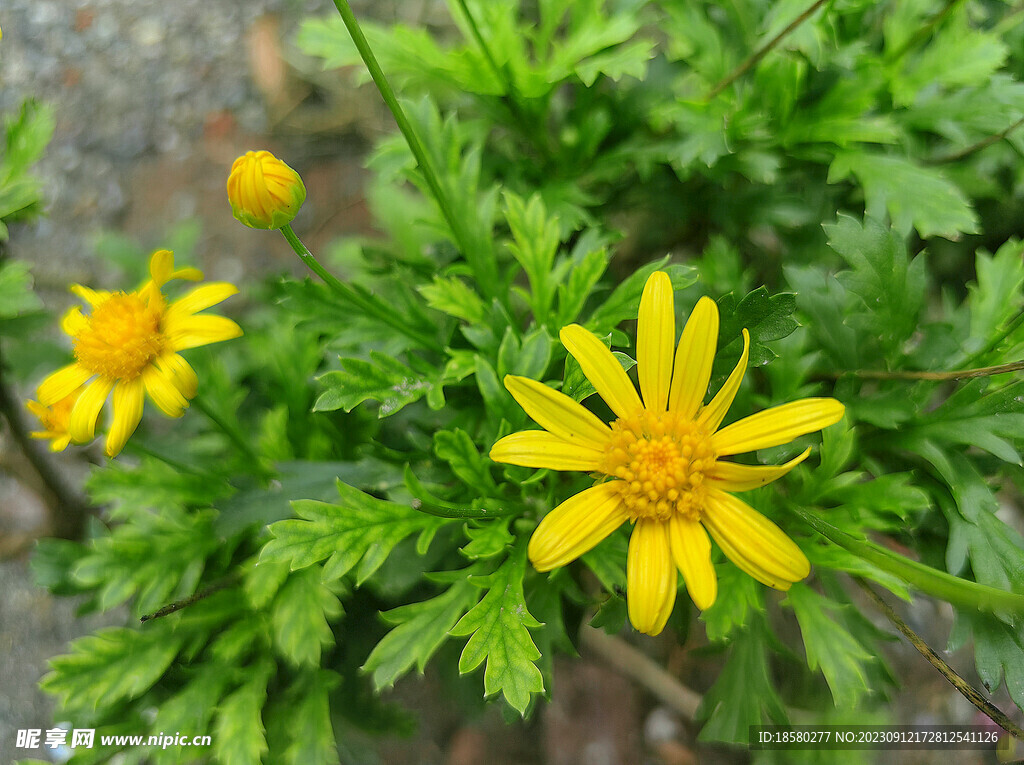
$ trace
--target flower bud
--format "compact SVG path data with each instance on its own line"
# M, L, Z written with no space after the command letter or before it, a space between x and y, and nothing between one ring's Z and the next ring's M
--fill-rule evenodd
M267 151L250 151L236 159L232 166L227 185L228 198L235 218L245 225L256 229L278 229L292 221L305 199L306 191L300 176L290 167Z

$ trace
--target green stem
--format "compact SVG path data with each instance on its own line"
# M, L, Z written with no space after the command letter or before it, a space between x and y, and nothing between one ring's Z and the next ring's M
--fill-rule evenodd
M280 230L296 254L311 271L323 280L336 295L355 308L393 328L397 331L421 345L439 353L445 350L438 342L428 335L409 326L391 309L370 298L365 297L339 280L324 268L293 231L290 225L284 225Z
M964 364L969 365L993 351L1011 334L1024 322L1024 309L1017 314L1017 315L998 335L983 348L966 359Z
M786 37L813 15L813 14L829 0L817 0L774 37L753 53L717 84L713 88L705 97L705 101L711 101L726 88L752 68Z
M984 714L1009 733L1019 739L1024 740L1024 731L972 686L928 646L926 642L910 628L867 582L854 576L855 581L874 604L911 643L918 652L969 701Z
M864 538L859 538L827 522L817 514L791 504L788 509L825 538L861 558L898 577L918 590L951 603L999 615L1007 613L1024 614L1024 596L960 578L930 567L892 552Z
M1005 364L964 370L942 371L911 371L861 370L845 370L828 374L823 377L829 379L838 379L849 376L861 379L884 380L915 380L948 381L985 377L1024 370L1024 360Z
M382 97L392 114L398 127L410 148L431 191L456 241L457 245L472 269L485 294L504 300L496 264L488 258L481 258L471 245L471 240L461 219L457 216L421 141L398 101L356 19L347 0L334 0L335 5L359 53Z
M229 439L251 462L254 468L261 474L267 477L271 475L262 465L261 458L236 427L220 415L214 408L210 406L202 399L197 397L192 400L192 404L226 435Z

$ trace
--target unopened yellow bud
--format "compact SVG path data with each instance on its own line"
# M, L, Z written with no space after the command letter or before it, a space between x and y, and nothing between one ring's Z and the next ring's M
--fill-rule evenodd
M300 176L290 167L267 151L250 151L234 160L227 183L227 191L234 217L246 226L261 229L278 229L292 221L305 200L306 191Z

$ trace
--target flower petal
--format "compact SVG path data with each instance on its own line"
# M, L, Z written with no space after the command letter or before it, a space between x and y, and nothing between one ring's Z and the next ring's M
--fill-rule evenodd
M178 351L235 338L243 334L241 328L233 321L224 317L202 315L204 316L192 316L165 321L165 330L170 340L170 345L173 350Z
M225 282L213 282L197 287L181 298L170 305L167 310L166 315L172 322L179 318L185 318L214 305L218 304L229 297L238 293L238 289L235 285Z
M86 286L74 284L70 287L70 291L74 294L87 302L93 307L95 307L110 297L111 293L108 291L94 290Z
M736 492L748 491L768 484L783 476L808 457L811 451L809 446L805 451L785 464L778 466L753 466L717 461L705 475L708 485L725 491Z
M494 444L489 455L493 461L534 468L546 468L554 470L592 471L597 469L604 456L603 452L593 449L581 442L571 442L545 431L524 431L506 436Z
M832 398L808 398L771 408L742 419L713 434L711 441L713 450L720 456L730 455L785 444L800 436L819 430L837 422L844 416L844 405Z
M579 363L585 375L618 418L627 419L643 407L633 384L619 362L600 339L580 325L573 324L565 327L560 331L560 338L563 344Z
M666 523L659 520L642 518L636 522L629 544L627 560L627 604L629 619L638 632L656 636L662 631L674 606L677 590L676 568L672 560Z
M67 312L61 320L61 330L70 337L74 337L80 332L88 326L88 319L83 315L79 306L72 306Z
M594 450L603 450L611 434L611 430L592 413L566 395L534 380L514 375L506 375L504 379L505 386L530 417L548 431L568 441L581 442Z
M173 255L172 251L163 249L155 251L151 256L150 265L150 273L152 281L159 287L164 284L172 278L173 268Z
M111 426L107 436L105 450L108 457L114 457L122 450L129 437L133 434L142 417L145 390L143 381L140 376L130 381L123 381L115 388L113 396L113 417Z
M621 482L613 481L596 485L566 500L546 515L532 535L528 548L529 557L537 571L546 571L566 565L594 547L627 520L628 516L622 503L619 487Z
M766 585L783 590L788 589L792 583L801 580L810 573L810 564L802 551L777 525L739 499L716 489L708 489L702 520L707 529L729 559L742 570Z
M115 379L100 376L95 379L82 393L72 408L68 422L68 433L73 441L80 443L91 441L95 434L95 427L102 407L115 384Z
M93 377L93 373L87 370L76 362L60 369L48 376L39 386L37 390L37 398L42 406L52 406L72 393L80 386L84 384Z
M669 538L672 555L676 564L683 576L686 587L695 605L702 610L709 608L715 601L717 594L717 579L711 559L711 545L707 533L698 521L689 520L678 514L674 514L669 523Z
M673 290L670 278L665 272L655 271L647 280L640 303L637 332L637 352L639 384L646 409L659 412L666 411L672 370L675 331Z
M147 366L143 371L141 376L146 390L150 397L167 416L174 418L180 417L189 405L188 401L181 393L174 383L173 377L153 366Z
M729 377L712 400L700 413L697 418L698 424L704 427L707 432L714 432L721 423L732 404L742 382L747 365L749 353L749 332L743 328L742 333L744 346L741 356Z
M198 388L198 379L194 370L183 357L176 353L170 353L158 357L154 362L158 369L167 374L180 393L187 399L195 398Z
M708 388L716 350L719 325L719 315L716 303L708 297L701 297L684 327L676 353L669 399L669 409L688 417L693 417L702 404Z

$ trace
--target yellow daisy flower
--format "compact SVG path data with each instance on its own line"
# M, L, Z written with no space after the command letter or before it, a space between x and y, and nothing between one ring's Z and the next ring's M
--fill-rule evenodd
M163 249L154 253L150 262L151 279L136 291L111 293L74 285L71 290L91 306L91 315L85 316L78 307L71 308L62 321L62 330L72 338L75 362L48 376L38 388L37 394L41 407L53 407L81 386L86 386L70 410L66 429L71 442L88 442L94 437L96 422L104 402L112 394L113 418L106 442L106 454L112 457L119 453L140 422L146 393L167 416L180 417L197 391L198 381L193 369L178 352L186 349L229 339L243 334L238 324L224 317L195 314L238 292L236 286L223 282L204 284L168 306L161 289L170 279L200 280L203 273L193 268L174 270L172 252Z
M55 452L63 451L69 444L71 440L68 427L71 411L85 387L78 387L72 393L56 402L51 406L45 406L33 400L26 402L27 408L41 423L43 430L29 433L32 438L51 440L50 449Z
M609 349L593 333L576 324L561 329L560 339L617 418L609 426L573 399L534 380L507 375L504 384L519 404L545 430L519 432L498 440L489 454L496 461L528 467L600 473L599 483L561 503L542 520L531 538L527 554L540 572L566 565L598 544L627 520L634 524L627 557L627 594L629 619L637 630L654 636L663 629L675 603L678 567L693 602L702 610L711 606L717 597L717 580L711 560L710 535L733 563L760 582L783 591L810 573L809 562L798 546L771 521L729 493L755 489L781 477L808 456L810 448L782 466L750 466L727 462L720 458L783 444L839 421L845 407L832 398L808 398L772 408L719 429L745 375L750 335L743 329L744 350L737 365L713 400L703 406L715 355L719 323L717 305L708 297L701 298L684 328L673 360L675 331L674 302L670 278L663 272L654 272L645 285L638 316L637 366L641 396Z

